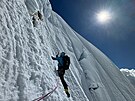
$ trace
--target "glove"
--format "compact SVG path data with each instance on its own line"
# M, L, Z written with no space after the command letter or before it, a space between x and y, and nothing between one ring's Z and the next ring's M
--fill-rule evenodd
M50 57L54 60L56 59L52 56Z
M59 54L59 51L56 56L57 58Z

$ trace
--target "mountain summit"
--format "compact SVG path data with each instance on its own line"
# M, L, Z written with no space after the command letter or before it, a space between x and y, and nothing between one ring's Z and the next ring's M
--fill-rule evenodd
M113 62L99 50L89 42L84 39L77 33L57 14L52 10L49 0L1 0L0 3L0 60L0 101L31 101L55 89L49 96L44 98L44 101L135 101L135 89L128 79L124 76ZM57 66L57 62L51 60L51 56L63 51L70 56L71 62L70 69L66 71L65 78L67 83L69 87L69 91L71 95L70 98L67 98L62 85L59 79L56 75L54 71Z

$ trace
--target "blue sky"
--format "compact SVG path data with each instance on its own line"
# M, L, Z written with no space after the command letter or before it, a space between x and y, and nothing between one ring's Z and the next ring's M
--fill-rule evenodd
M110 58L119 68L124 67L128 67L130 70L131 68L135 69L135 0L50 0L51 3L54 11L58 13L73 29L90 42L98 48ZM110 20L110 22L106 24L102 24L98 22L97 21L96 16L97 12L99 12L102 10L106 10L112 13L112 20Z

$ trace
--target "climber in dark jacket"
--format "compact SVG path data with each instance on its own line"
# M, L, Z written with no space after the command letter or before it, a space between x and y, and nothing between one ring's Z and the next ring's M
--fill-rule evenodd
M60 55L61 56L57 56L60 54L59 53L55 56L57 57L53 57L52 55L52 59L55 60L59 61L58 62L58 74L60 78L63 85L65 91L68 97L70 97L70 95L68 91L68 86L64 79L65 70L64 67L64 63L63 58L65 55L65 53L63 51Z

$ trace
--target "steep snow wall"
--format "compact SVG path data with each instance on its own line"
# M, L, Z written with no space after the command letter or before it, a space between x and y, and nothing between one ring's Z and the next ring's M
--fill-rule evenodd
M135 90L132 84L128 80L111 61L104 54L91 44L84 39L69 27L63 19L52 10L50 2L47 0L1 0L0 3L0 66L0 101L31 101L36 98L42 95L47 93L56 86L58 80L58 87L54 93L49 97L44 100L47 101L108 101L135 101ZM57 62L51 60L51 56L56 54L60 51L64 51L71 57L71 61L70 70L66 71L65 78L69 86L71 97L67 98L65 94L61 83L56 75L54 71L57 66ZM33 15L38 11L43 15L43 20L36 19L36 27L33 26Z
M51 58L52 55L57 55L55 54L59 51L58 45L60 44L56 44L56 40L57 40L56 36L57 32L61 37L62 33L58 33L57 31L59 31L57 27L49 22L48 17L51 17L50 16L52 12L50 4L51 3L47 0L24 0L26 1L20 0L1 0L0 3L0 59L0 101L31 101L36 98L42 95L47 93L53 88L57 85L57 81L58 77L55 75L54 68L55 68L57 63L53 62ZM63 101L74 100L87 101L87 98L83 92L82 88L79 85L72 76L72 74L69 75L73 78L66 78L72 81L70 84L72 85L72 84L76 87L78 91L77 91L72 95L76 95L72 98L67 100L66 94L65 94L61 83L59 80L59 86L56 91L55 91L51 97L47 98L48 101ZM37 23L37 27L33 27L32 18L33 13L38 12L36 11L40 11L43 15L43 21L38 20L36 23ZM61 40L65 39L62 36L60 40Z

